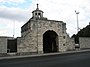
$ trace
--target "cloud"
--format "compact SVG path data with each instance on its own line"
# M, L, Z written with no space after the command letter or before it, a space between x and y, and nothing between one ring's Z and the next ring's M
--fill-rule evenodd
M15 37L17 37L21 36L21 26L27 22L31 17L32 13L32 9L33 7L32 6L28 7L28 10L27 8L23 9L19 7L11 7L11 8L4 5L0 5L0 36L13 36L13 29L14 31ZM14 28L13 23L15 23L15 31ZM32 5L34 4L29 4ZM19 0L17 0L17 1L18 1ZM4 2L4 1L3 0L3 2Z
M30 16L29 11L30 10L25 10L18 8L9 8L4 6L0 6L0 18L4 18L12 20L21 21L26 21L28 17L29 18L30 17L29 14Z
M70 36L76 33L77 33L77 26L76 17L75 10L79 11L80 12L79 17L79 27L82 28L89 24L90 20L89 17L90 19L90 0L68 0L70 1L66 0L38 0L40 10L43 10L44 12L44 16L48 18L48 19L55 20L64 21L67 25L67 34L68 32ZM1 19L0 23L3 22L2 26L4 27L0 27L0 29L3 28L2 30L4 29L4 31L5 31L10 34L6 34L9 35L12 33L9 33L9 31L10 30L6 31L6 26L9 29L10 29L10 24L14 21L16 21L16 25L18 25L18 27L16 27L16 30L19 30L17 31L16 32L16 36L20 35L20 30L21 26L25 23L30 19L32 15L32 11L36 9L36 6L37 0L32 0L32 2L30 2L30 6L29 3L27 3L28 1L30 0L0 0L0 2L9 2L18 3L22 3L26 2L26 3L26 4L20 4L19 6L15 7L12 6L11 8L6 6L7 5L0 5L0 19ZM29 6L24 6L27 4L29 4L27 5ZM7 22L7 23L5 22L6 20ZM25 8L22 8L23 7ZM5 27L5 29L4 28Z
M90 18L89 20L90 14L90 3L89 5L90 1L88 0L68 0L70 1L66 0L46 0L42 1L44 0L39 0L40 8L45 12L44 15L45 16L49 18L49 19L58 20L64 21L67 25L67 32L68 32L70 36L77 33L77 24L75 10L79 11L80 12L79 17L79 21L78 19L79 23L79 27L82 28L89 24Z
M33 11L33 7L32 6L34 6L34 4L33 3L35 3L34 1L32 1L32 4L30 0L27 0L27 2L24 3L24 6L23 6L23 4L20 5L18 5L18 7L15 7L16 6L8 7L7 5L0 5L0 18L6 18L6 19L10 19L10 20L23 21L25 22L28 21L31 18L32 12ZM29 4L28 2L30 2L30 5L28 7L25 8L24 6L26 6L26 3ZM9 0L9 1L14 1L14 0ZM15 0L15 1L18 1L18 0ZM23 0L20 0L20 1L23 1ZM3 2L4 0L2 0ZM22 7L21 6L22 5ZM6 0L5 1L6 1ZM26 0L25 0L26 1ZM35 5L36 5L36 4ZM24 8L23 7L24 7Z
M0 36L13 36L14 33L15 37L19 36L17 37L21 36L21 26L26 22L22 22L18 21L20 22L16 21L15 21L7 19L0 18Z
M9 2L18 3L22 3L26 1L24 0L0 0L0 2Z

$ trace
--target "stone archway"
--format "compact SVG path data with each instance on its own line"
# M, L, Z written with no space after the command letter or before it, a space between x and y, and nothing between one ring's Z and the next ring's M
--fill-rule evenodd
M51 30L46 31L43 35L43 51L44 53L57 52L58 50L58 36L56 32Z

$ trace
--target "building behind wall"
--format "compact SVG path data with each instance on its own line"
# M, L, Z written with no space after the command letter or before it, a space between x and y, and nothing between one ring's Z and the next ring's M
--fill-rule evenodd
M73 39L74 37L75 41L75 45L76 43L75 47L81 49L90 49L90 22L89 25L88 25L84 28L80 30L77 34L72 36Z

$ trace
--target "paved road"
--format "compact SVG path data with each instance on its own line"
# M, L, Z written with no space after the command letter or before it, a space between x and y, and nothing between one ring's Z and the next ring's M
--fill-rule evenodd
M22 58L14 59L0 60L0 67L90 67L90 52L85 52L83 53L68 54L60 55L49 56L35 57Z

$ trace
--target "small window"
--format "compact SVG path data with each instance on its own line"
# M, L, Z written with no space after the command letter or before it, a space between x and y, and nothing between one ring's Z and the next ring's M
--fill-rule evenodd
M65 36L63 36L63 39L65 39Z
M64 30L61 32L64 33Z
M34 14L37 15L37 13Z
M62 45L65 46L65 44Z
M38 15L41 15L39 12Z

